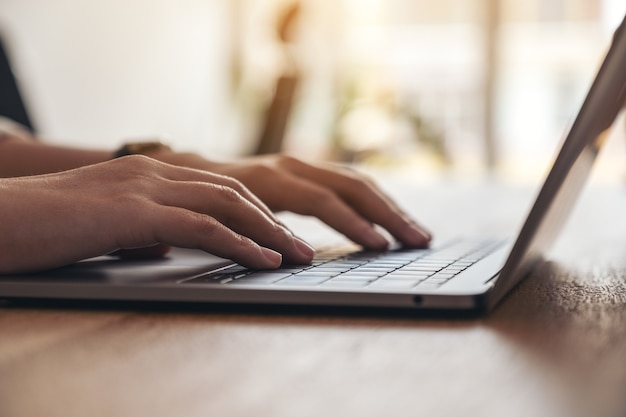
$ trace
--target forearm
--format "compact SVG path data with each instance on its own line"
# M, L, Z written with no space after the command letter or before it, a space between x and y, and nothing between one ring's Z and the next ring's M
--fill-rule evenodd
M46 173L58 172L105 161L111 158L112 152L108 151L83 150L41 143L34 140L30 135L21 132L16 134L10 133L2 133L0 139L0 177L12 177L34 175Z

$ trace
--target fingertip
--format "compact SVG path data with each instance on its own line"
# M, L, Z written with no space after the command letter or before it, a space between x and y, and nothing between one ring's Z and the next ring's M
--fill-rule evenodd
M412 247L420 248L427 247L433 236L427 231L421 227L414 223L410 223L408 227L404 229L404 233L400 240L405 246Z
M420 235L425 239L427 245L431 240L432 240L433 236L431 232L419 224L412 222L413 227L417 230Z
M383 236L377 232L372 228L367 231L363 237L363 241L362 243L367 249L374 250L384 250L388 249L389 245L389 241Z
M293 240L295 245L302 256L304 263L310 263L315 255L315 249L311 246L305 241L299 238L294 236Z
M262 254L266 261L262 268L275 269L279 267L282 263L282 256L280 253L268 248L264 247L260 247Z

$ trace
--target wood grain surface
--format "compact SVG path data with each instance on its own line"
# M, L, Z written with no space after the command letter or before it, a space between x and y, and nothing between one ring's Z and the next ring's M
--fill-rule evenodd
M111 309L46 308L5 304L0 307L0 417L75 416L394 416L590 416L609 417L626 416L626 190L601 186L587 190L550 258L486 317L470 318L391 316L375 311L365 315L318 312L302 313L254 311L171 311L130 307ZM415 187L409 193L399 183L389 191L442 238L461 232L511 235L515 233L535 190L492 184L469 185L440 184L436 187ZM324 241L314 221L285 216L295 229L316 242Z

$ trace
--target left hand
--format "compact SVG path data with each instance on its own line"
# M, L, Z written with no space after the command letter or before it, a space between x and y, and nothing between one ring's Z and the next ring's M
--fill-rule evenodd
M274 155L254 157L230 163L214 163L193 154L168 153L152 156L165 162L205 170L235 178L241 182L274 211L291 211L299 214L315 216L352 240L368 249L377 250L387 249L389 243L385 237L375 230L373 225L377 224L385 229L404 246L420 248L428 246L432 235L400 209L396 203L382 192L371 179L351 169L330 164L317 166L309 164L295 158L283 155Z

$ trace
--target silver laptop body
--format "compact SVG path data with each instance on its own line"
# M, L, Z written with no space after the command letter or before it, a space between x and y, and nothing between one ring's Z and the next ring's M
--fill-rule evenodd
M466 310L487 311L494 306L544 259L544 255L557 236L585 182L609 129L626 103L626 24L622 21L604 61L519 234L513 244L487 243L488 249L463 241L431 250L394 250L380 254L331 252L324 253L306 270L286 268L275 271L249 271L230 262L196 251L174 250L167 260L124 262L102 257L84 261L46 273L0 276L0 298L9 299L107 300L130 301L187 302L225 304L255 304L401 308L423 310ZM391 270L374 279L367 278L367 272L374 274L375 267L386 266ZM351 274L339 270L347 264Z

